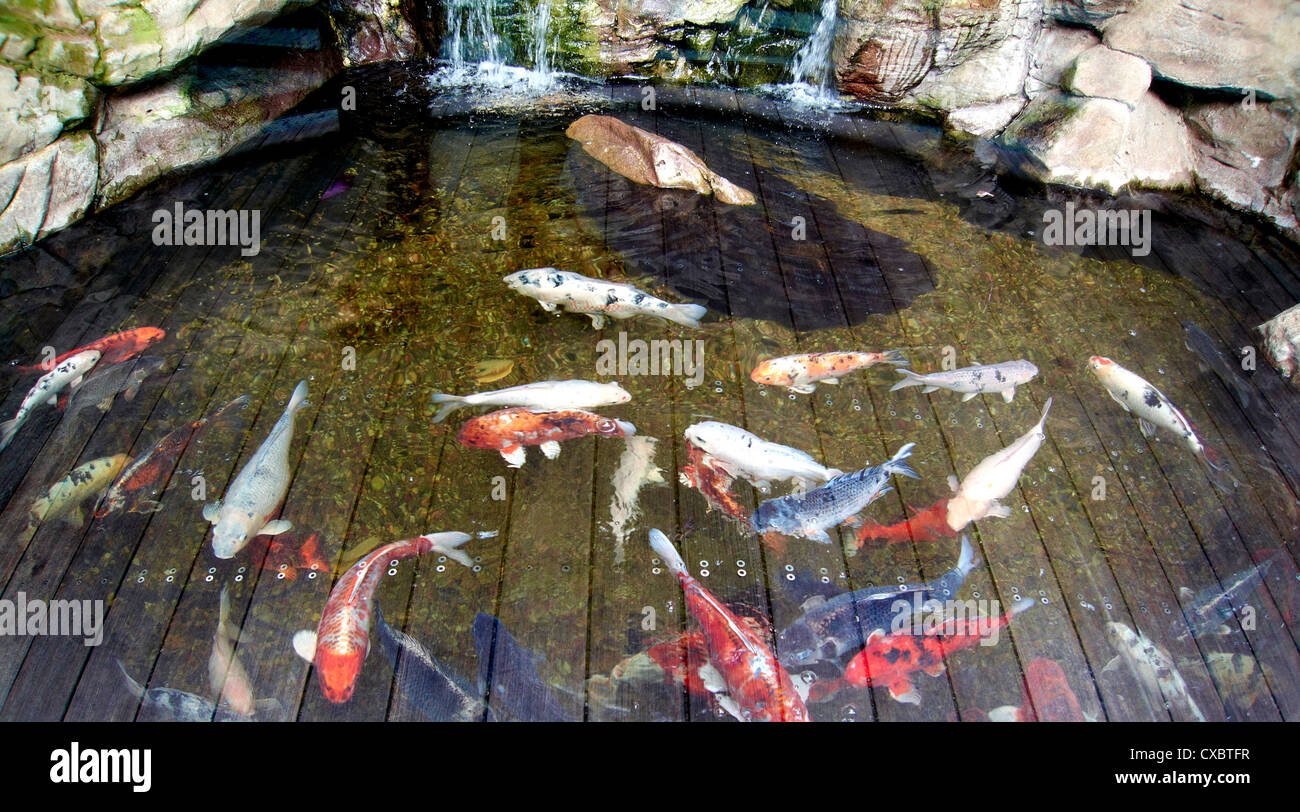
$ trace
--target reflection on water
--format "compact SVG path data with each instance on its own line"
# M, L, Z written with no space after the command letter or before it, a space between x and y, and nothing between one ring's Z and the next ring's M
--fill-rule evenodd
M958 543L950 537L844 547L793 540L767 548L675 479L688 454L680 431L701 419L733 423L847 472L881 460L909 441L918 474L867 510L873 522L891 527L948 496L947 475L962 475L1035 423L1047 397L1055 397L1045 444L1008 500L1011 516L973 525L983 561L962 586L962 598L1038 601L994 646L972 646L929 675L912 675L918 705L852 683L810 692L813 718L945 719L1020 705L1036 674L1064 672L1081 713L1107 719L1178 716L1108 622L1121 623L1162 647L1181 673L1181 690L1207 718L1273 718L1295 714L1293 618L1297 504L1292 429L1272 414L1287 399L1255 373L1249 411L1187 351L1182 321L1193 321L1226 354L1241 341L1240 316L1190 281L1214 272L1158 240L1167 267L1137 265L1118 253L1045 250L1031 233L1050 200L996 189L996 179L941 160L928 167L856 143L733 120L622 108L613 114L693 148L715 171L758 194L760 206L731 207L692 193L636 186L594 162L563 134L572 117L598 108L588 96L554 113L446 118L367 114L324 143L279 146L161 186L0 265L5 361L33 362L47 343L63 351L119 329L159 325L168 337L149 350L166 364L108 410L36 413L0 460L1 521L7 589L111 600L103 649L8 637L6 717L38 716L48 697L71 718L134 718L144 688L188 692L186 712L222 716L202 700L219 590L228 584L240 651L259 700L298 710L299 718L421 718L420 703L389 703L393 673L371 657L347 706L330 706L289 649L288 634L314 626L332 582L322 563L281 579L249 560L216 561L200 507L220 495L271 428L298 379L313 392L290 455L292 479L283 514L337 573L375 545L432 531L501 532L466 544L472 568L429 559L394 565L377 590L386 618L458 685L491 684L501 718L573 718L585 699L588 718L720 718L708 695L691 692L699 650L675 642L696 626L683 616L682 590L643 543L648 527L665 529L706 588L770 633L799 619L809 597L933 579L952 566ZM515 473L495 454L455 443L462 415L433 427L430 396L568 378L597 379L598 340L702 340L704 370L694 388L672 373L621 378L633 399L607 415L636 423L644 454L629 461L620 440L572 439L554 461L535 454ZM110 514L71 534L51 523L26 530L30 501L85 461L147 451L163 437L247 393L247 427L199 433L146 494L158 511ZM923 370L1028 358L1041 372L1014 401L888 390L897 377L888 366L864 370L806 396L752 384L748 372L764 357L822 350L897 348ZM711 311L699 332L645 319L594 329L584 316L547 314L500 282L507 273L543 265L630 283L675 302L701 302ZM1183 408L1244 484L1229 494L1215 493L1194 460L1170 436L1148 441L1086 370L1092 353L1124 360ZM147 242L150 212L179 199L192 206L262 208L264 248L255 258L224 248L155 248ZM1179 639L1192 604L1260 561L1276 556L1244 597L1258 611L1253 631L1233 617L1230 634ZM2 408L11 417L33 379L14 379ZM839 668L821 664L800 681L829 685ZM668 666L637 656L670 641ZM763 496L738 483L735 493L750 511ZM1061 665L1026 673L1020 664L1040 657ZM612 673L627 660L654 680ZM1131 664L1101 671L1114 655ZM122 669L141 682L123 689Z

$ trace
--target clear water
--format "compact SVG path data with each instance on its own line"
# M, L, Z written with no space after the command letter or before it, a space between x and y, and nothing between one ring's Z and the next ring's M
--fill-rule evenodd
M1040 656L1061 663L1084 711L1099 718L1170 718L1126 670L1104 673L1107 621L1134 625L1171 653L1206 717L1242 719L1293 715L1295 645L1283 624L1294 610L1297 498L1277 465L1292 429L1277 420L1262 438L1247 427L1228 394L1185 348L1182 320L1192 320L1229 347L1243 317L1185 277L1192 253L1139 264L1122 255L1044 249L1037 233L1050 202L1031 190L1008 193L961 154L934 149L928 164L828 136L773 127L756 120L622 106L614 114L693 148L718 172L760 195L760 207L733 208L690 192L639 187L597 165L563 134L569 121L600 108L586 95L555 94L537 111L429 119L424 99L366 113L332 138L245 157L164 185L53 240L43 249L76 270L65 301L9 287L3 358L35 359L44 343L145 325L165 326L167 372L105 415L35 421L4 461L4 514L6 590L110 600L105 644L4 638L5 717L148 718L124 687L116 662L143 683L208 695L207 665L221 584L228 584L242 629L238 649L259 697L275 699L297 718L420 719L373 643L351 703L331 706L288 644L293 631L315 626L333 577L282 579L244 559L214 560L200 507L222 492L266 435L298 380L309 381L312 405L297 422L284 518L323 536L322 553L338 573L375 545L438 529L499 534L467 543L473 568L432 556L398 563L377 590L386 618L426 645L448 672L473 685L479 665L470 631L476 612L497 616L536 660L539 676L571 715L595 719L722 719L716 706L659 682L610 679L625 659L690 627L679 587L646 547L646 530L658 526L678 541L693 575L730 607L781 630L811 595L938 577L955 563L957 540L881 545L761 544L676 480L686 455L681 431L700 419L728 421L848 471L882 459L909 441L920 480L902 480L867 513L886 525L949 495L947 484L1031 426L1050 395L1049 439L1010 498L1011 517L978 522L971 533L985 562L969 576L963 597L1040 600L996 645L954 654L943 676L915 675L920 705L895 703L884 690L851 688L811 707L815 719L968 719L1021 701L1023 665ZM530 448L524 469L511 471L495 453L460 446L454 435L473 409L431 427L433 392L465 393L554 378L598 378L599 341L702 340L704 365L698 387L677 375L622 376L633 402L597 411L635 423L639 436L656 438L664 483L645 485L618 564L610 509L622 440L568 440L555 461ZM26 529L29 502L78 463L117 452L138 454L165 433L245 393L253 399L244 427L210 432L188 449L159 488L160 512ZM905 348L918 369L936 370L950 352L961 364L1031 358L1042 372L1012 401L888 388L897 377L887 368L862 371L806 396L752 384L747 374L760 359L789 352ZM594 331L584 316L547 314L500 283L508 272L547 265L631 283L670 300L706 303L711 313L698 332L639 318ZM1216 492L1192 457L1167 435L1150 442L1089 375L1087 357L1109 355L1146 375L1187 412L1244 483L1235 493ZM227 249L149 246L149 213L177 199L261 208L265 246L255 258ZM1180 587L1200 590L1281 551L1263 587L1248 598L1261 614L1258 630L1205 641L1180 640ZM1234 237L1162 215L1159 228L1184 230L1200 249L1244 257ZM1214 653L1242 654L1258 664L1254 678L1228 679L1212 666ZM15 382L2 406L11 415L26 387ZM39 258L7 259L3 280ZM738 481L736 494L751 509L760 496ZM196 475L209 486L204 500L193 498ZM1109 487L1104 499L1092 498L1097 476Z

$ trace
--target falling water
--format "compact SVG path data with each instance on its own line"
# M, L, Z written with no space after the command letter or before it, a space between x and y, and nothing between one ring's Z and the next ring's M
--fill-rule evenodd
M553 0L539 0L531 12L524 10L527 21L517 38L527 42L512 42L507 11L499 8L500 0L447 0L447 24L444 53L449 65L434 78L437 83L445 85L464 85L511 91L538 91L550 88L557 78L552 67L552 55L558 46L558 35L551 37ZM512 65L511 61L520 56L530 64L526 67Z
M803 84L819 89L826 87L830 74L830 57L837 17L837 0L823 0L820 18L817 25L807 40L794 57L792 72L794 82Z

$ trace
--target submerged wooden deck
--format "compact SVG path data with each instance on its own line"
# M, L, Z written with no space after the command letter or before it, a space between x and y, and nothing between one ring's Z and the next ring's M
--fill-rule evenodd
M1127 670L1101 671L1114 654L1105 624L1122 621L1169 651L1206 719L1300 719L1300 636L1295 625L1300 527L1300 396L1260 361L1243 408L1218 378L1143 334L1149 309L1159 307L1200 324L1224 348L1253 345L1254 326L1300 299L1300 262L1294 248L1250 231L1244 242L1158 214L1153 252L1136 265L1122 248L1085 251L1118 270L1066 306L1018 278L1000 277L996 257L1020 250L1006 233L988 232L988 254L969 258L988 279L978 298L951 288L922 250L888 234L889 210L876 231L846 216L833 218L799 175L800 165L828 166L844 186L905 206L942 200L928 170L871 145L921 136L911 129L839 122L838 134L772 133L763 122L781 115L757 97L661 94L659 112L640 109L636 88L612 88L620 118L684 143L721 174L758 194L769 229L749 236L742 256L709 206L688 220L707 250L678 251L684 223L669 208L639 212L634 227L651 235L637 269L658 269L661 290L738 308L753 286L785 292L775 321L713 316L697 337L707 342L703 385L688 388L679 377L626 381L634 402L608 410L660 441L657 460L669 484L641 490L641 520L617 563L607 507L622 443L589 439L566 443L561 457L508 471L497 456L458 445L454 427L430 429L428 395L557 378L595 378L592 347L599 337L671 337L658 326L635 320L594 332L580 316L548 317L528 301L458 287L459 262L472 262L484 281L557 260L552 241L572 237L566 253L618 274L613 229L628 229L610 173L594 169L610 212L605 234L583 239L571 215L549 217L543 201L562 201L565 144L550 123L487 117L435 131L423 160L402 164L373 133L256 152L157 190L0 264L10 279L56 267L82 280L84 296L51 304L9 335L4 360L34 357L46 343L62 351L129 326L161 325L171 373L102 416L93 409L59 420L51 409L32 419L0 458L0 596L108 600L105 644L88 648L80 638L0 636L0 720L129 720L148 717L125 685L118 663L140 683L208 695L207 663L222 583L230 585L241 658L260 697L278 699L287 720L421 720L395 686L376 637L351 702L331 705L288 642L295 630L315 627L331 578L287 579L212 555L193 476L216 498L270 430L297 380L309 379L312 405L299 415L284 517L324 537L323 555L343 567L376 544L434 530L499 531L467 544L475 569L430 558L401 562L378 590L385 616L472 685L479 669L470 627L477 612L493 615L539 659L537 669L576 719L718 719L716 707L664 685L629 686L608 706L592 699L587 680L689 624L676 580L653 572L644 530L657 526L679 541L690 567L719 598L785 628L809 595L938 577L956 560L955 540L846 549L798 542L767 549L675 480L686 455L681 430L700 419L726 420L845 469L915 441L921 481L903 480L870 511L883 524L947 495L946 475L961 475L1033 424L1052 396L1047 442L1008 501L1011 518L981 521L969 530L985 563L968 578L962 597L1036 597L1042 605L1015 620L1000 645L958 653L939 677L917 676L921 705L896 704L883 690L847 690L812 708L815 719L976 720L996 706L1020 704L1025 666L1043 656L1060 664L1085 711L1103 720L1186 720L1179 707L1153 702ZM158 512L27 528L30 502L78 464L117 452L141 454L166 432L247 393L248 431L211 432L179 458ZM893 375L869 370L805 397L754 386L747 373L763 356L850 347L904 349L918 369L936 369L943 347L957 346L962 364L1034 357L1041 374L1013 400L888 390ZM1168 436L1148 441L1094 382L1085 365L1089 354L1107 354L1140 370L1182 373L1177 400L1242 482L1223 493ZM261 209L264 249L254 261L233 261L233 249L157 248L147 241L150 213L165 199L196 207ZM1274 562L1251 600L1256 622L1227 636L1184 639L1181 590L1220 582L1272 555ZM411 281L380 308L338 281L360 280L382 262L412 265ZM529 375L478 388L464 375L464 359L516 357ZM741 135L720 144L704 116L730 103ZM1259 665L1253 681L1216 670L1221 654L1243 654ZM137 235L104 263L91 248L121 234ZM458 302L452 318L411 305L438 296ZM32 379L15 380L0 406L11 417ZM1207 297L1182 299L1159 278L1179 279ZM510 224L506 241L486 236L496 215ZM347 168L350 191L321 198ZM769 140L789 151L789 163L772 163ZM786 239L796 217L807 226L807 240ZM1000 310L1017 312L1017 330L992 317ZM507 499L493 499L494 477L505 477ZM345 346L356 350L355 369L341 363ZM353 307L363 318L338 327Z

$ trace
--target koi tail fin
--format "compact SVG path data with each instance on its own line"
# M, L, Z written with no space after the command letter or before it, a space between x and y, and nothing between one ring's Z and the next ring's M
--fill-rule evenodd
M115 661L121 671L131 693L138 699L143 698L145 691L144 686L131 677L119 659Z
M239 414L249 403L249 395L245 394L231 401L223 406L209 417L209 423L215 423L219 422L223 424L232 423L236 420Z
M0 450L6 448L13 438L17 430L17 418L12 419L0 423Z
M311 404L307 401L308 393L307 381L303 380L298 383L294 390L290 400L285 410L290 413L295 413Z
M699 328L699 319L706 315L708 309L703 306L696 304L677 304L671 306L663 313L664 317L673 322L691 328Z
M468 405L464 397L441 393L435 393L431 399L434 404L442 404L439 410L432 419L431 423L440 423L452 412Z
M895 349L896 350L888 350L881 353L881 362L897 366L906 366L910 363L907 358L904 351Z
M928 385L925 377L914 372L909 369L901 368L894 370L904 377L891 387L889 391L894 391L913 386L924 386Z
M920 479L920 477L911 466L903 461L911 455L911 451L914 447L916 443L908 443L899 449L893 457L882 466L894 475Z
M436 551L455 561L467 567L473 567L473 561L465 551L457 548L473 537L468 534L454 531L428 534L419 537L431 543L430 551Z
M657 529L651 529L649 533L650 544L652 549L664 562L666 567L676 575L685 574L687 570L683 559L666 535Z
M981 563L979 557L975 555L974 550L968 535L963 534L961 538L961 549L958 563L956 569L964 577L970 573L973 569Z
M1211 449L1203 447L1201 453L1195 455L1205 468L1206 474L1215 487L1224 492L1230 492L1240 484L1227 467Z
M1020 613L1036 606L1038 602L1031 598L1023 597L1014 601L1007 613L1010 618Z

